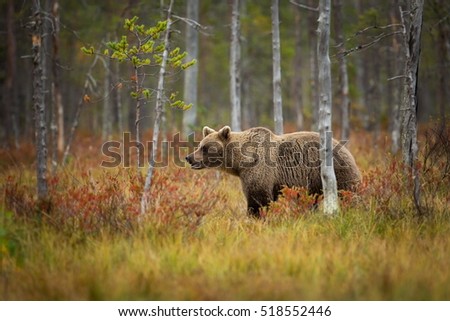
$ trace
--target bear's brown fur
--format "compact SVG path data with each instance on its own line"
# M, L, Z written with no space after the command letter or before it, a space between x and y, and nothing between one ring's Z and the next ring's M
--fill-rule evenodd
M196 150L185 158L193 169L216 168L239 177L248 203L248 213L258 217L260 208L276 200L282 187L304 187L312 194L322 194L322 183L320 173L320 164L319 151L320 141L319 134L314 132L298 132L281 135L276 135L268 129L260 127L252 128L242 132L232 132L230 127L226 126L217 132L209 127L203 127L203 139ZM352 155L344 146L333 140L333 157L338 190L344 190L355 191L361 180L361 175Z

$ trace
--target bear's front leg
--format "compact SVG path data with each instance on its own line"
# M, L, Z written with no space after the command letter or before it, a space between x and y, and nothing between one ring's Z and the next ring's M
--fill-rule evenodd
M272 200L272 193L261 189L252 189L250 190L249 190L245 193L247 198L248 210L248 214L251 216L259 218L260 214L259 210L263 207L267 206Z

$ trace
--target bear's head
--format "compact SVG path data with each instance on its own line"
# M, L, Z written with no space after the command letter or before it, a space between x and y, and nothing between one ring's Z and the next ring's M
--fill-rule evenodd
M225 160L224 153L226 146L230 139L231 133L231 129L228 125L217 131L206 126L203 129L203 138L197 149L186 157L186 161L190 164L192 169L215 168L225 168Z

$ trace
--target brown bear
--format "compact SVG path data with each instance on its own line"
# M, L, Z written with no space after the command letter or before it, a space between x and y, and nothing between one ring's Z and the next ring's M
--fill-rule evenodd
M203 138L196 150L186 158L192 169L215 168L239 177L248 203L248 213L255 216L259 216L259 209L276 200L283 187L302 187L307 189L310 194L322 194L322 184L320 172L320 160L319 156L320 140L319 134L315 132L298 132L281 135L276 135L268 129L260 127L250 129L240 132L232 132L228 125L217 131L205 126L203 130ZM338 190L344 190L355 191L361 180L360 172L351 153L341 144L333 139L333 158Z

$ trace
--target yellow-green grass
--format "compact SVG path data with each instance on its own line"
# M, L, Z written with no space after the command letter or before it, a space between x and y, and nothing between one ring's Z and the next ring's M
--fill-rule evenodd
M157 230L149 223L144 224L139 230L127 236L107 233L88 236L81 234L68 235L57 231L53 227L18 226L14 223L6 228L16 236L20 252L2 257L2 299L63 300L119 300L149 299L172 300L233 300L237 299L278 300L450 300L449 217L441 217L419 223L414 219L389 220L377 219L372 214L350 211L337 218L331 219L317 215L296 219L287 219L274 225L224 213L211 214L198 229Z
M422 215L417 215L407 188L401 188L401 177L393 174L402 171L392 166L391 160L364 168L365 188L360 194L341 202L342 211L337 217L322 216L320 209L314 210L299 206L294 199L283 199L260 220L247 217L238 178L175 168L158 170L150 211L147 217L139 219L133 211L139 208L140 182L134 170L116 169L110 170L102 169L91 159L80 160L57 172L58 182L51 182L51 204L37 204L34 198L34 168L22 165L4 166L1 174L0 237L0 299L5 300L450 300L450 234L449 185L434 186L432 198L427 190L423 190L424 208Z

